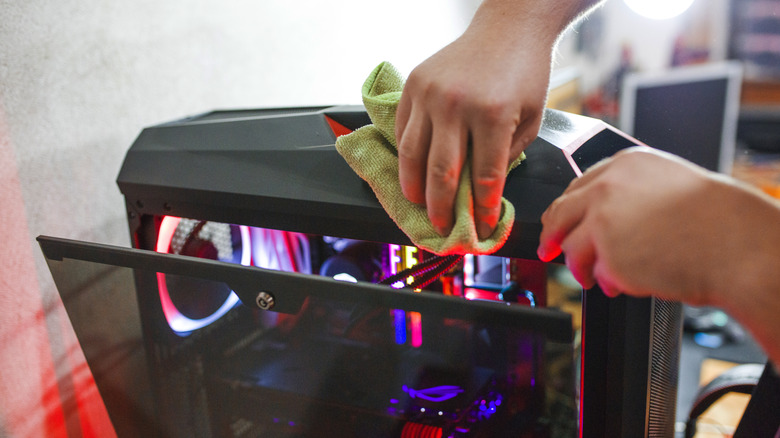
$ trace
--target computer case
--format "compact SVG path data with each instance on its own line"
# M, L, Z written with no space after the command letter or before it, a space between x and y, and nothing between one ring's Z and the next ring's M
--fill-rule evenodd
M276 312L298 314L313 300L338 315L345 309L329 302L342 294L360 305L367 296L350 292L353 285L316 280L302 275L241 266L245 254L233 254L234 268L208 259L193 265L189 257L172 255L178 230L169 236L165 249L159 246L161 231L173 217L182 226L237 242L266 230L284 231L287 246L299 235L313 236L307 255L321 266L331 254L323 239L338 240L373 261L377 245L413 245L383 210L366 183L359 179L334 149L335 138L370 122L362 106L336 106L225 111L216 111L144 129L128 152L116 182L125 198L133 251L44 238L40 240L112 421L121 436L318 436L323 430L368 436L491 436L490 429L463 426L465 412L478 412L479 405L440 410L436 415L462 415L445 427L428 417L421 417L381 428L384 417L368 421L376 410L351 398L348 410L332 408L343 402L338 384L317 395L320 412L313 414L320 424L301 429L297 402L276 386L285 381L274 367L292 357L264 363L264 355L247 354L247 346L270 348L260 334L240 329L265 324L269 299ZM568 383L566 367L552 371L571 342L560 322L571 328L571 320L550 309L513 305L497 312L495 303L443 300L437 294L405 294L385 286L365 285L385 308L425 314L426 330L446 345L452 326L469 326L468 334L489 321L500 327L488 329L495 339L511 339L511 345L524 345L525 353L494 350L480 342L468 343L454 357L476 364L464 379L474 384L464 391L485 406L496 403L502 377L526 374L499 370L510 366L539 368L522 388L545 388L523 399L530 408L521 415L509 416L501 421L525 424L500 430L522 431L523 436L600 436L651 437L673 436L681 326L681 305L652 298L608 298L596 288L583 292L583 337L578 388L579 416L550 396ZM507 242L494 256L536 263L541 214L572 180L597 161L637 142L614 128L595 119L547 110L539 136L526 150L527 160L509 174L504 195L516 208L514 228ZM60 264L69 259L125 267L113 292L124 305L102 315L129 323L137 345L124 361L105 362L111 343L122 342L121 335L107 341L93 319L95 303L86 303L80 288L90 281L57 280L67 270ZM203 290L219 304L234 292L243 305L231 306L212 323L178 332L171 327L161 292L169 281L178 281L189 290ZM296 364L312 363L353 343L328 344L306 337L294 360ZM381 364L366 356L364 367L351 363L357 353L349 353L344 368L362 374L373 385L383 385ZM195 244L187 254L214 259L214 248ZM257 282L285 288L285 296L262 295ZM253 377L267 384L250 384L245 371L260 363L268 368ZM557 429L544 422L569 416L577 427ZM427 386L442 383L426 371ZM217 355L232 359L216 364L209 359ZM303 371L290 385L307 381ZM475 370L492 369L489 379ZM202 231L212 223L222 231ZM453 313L453 321L442 314L442 308ZM338 374L334 381L344 381L346 374ZM533 376L544 376L545 382L536 382ZM92 266L89 275L100 276Z

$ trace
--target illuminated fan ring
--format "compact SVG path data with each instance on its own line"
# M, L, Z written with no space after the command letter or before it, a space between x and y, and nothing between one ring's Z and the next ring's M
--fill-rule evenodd
M185 336L194 331L207 326L220 318L239 302L239 298L233 291L214 313L206 317L198 319L192 319L182 314L172 301L168 290L165 273L157 272L158 289L162 308L166 320L170 328L178 335ZM156 251L162 253L168 253L174 235L181 218L170 216L165 216L161 224L156 247ZM251 259L251 246L249 230L247 226L239 226L242 243L241 265L249 266Z

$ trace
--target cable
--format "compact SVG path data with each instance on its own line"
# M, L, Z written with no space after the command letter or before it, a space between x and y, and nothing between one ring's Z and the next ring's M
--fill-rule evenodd
M409 288L416 289L424 287L431 283L457 263L462 259L463 255L449 255L445 256L435 256L391 276L385 278L378 283L394 286L400 282L403 285L396 288ZM410 283L405 280L410 277L413 279Z
M429 270L421 275L414 277L414 281L408 286L413 289L424 288L449 270L462 259L462 256L447 256L435 269Z

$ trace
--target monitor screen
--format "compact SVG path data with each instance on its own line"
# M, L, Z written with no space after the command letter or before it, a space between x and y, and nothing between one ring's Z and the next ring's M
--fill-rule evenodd
M629 73L624 79L620 105L620 128L645 144L680 156L708 169L725 173L730 173L734 155L741 80L741 67L735 63L719 63L676 68L659 72Z

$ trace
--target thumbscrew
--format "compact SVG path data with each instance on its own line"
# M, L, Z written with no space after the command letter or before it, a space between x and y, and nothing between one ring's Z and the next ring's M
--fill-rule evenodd
M259 292L256 298L256 303L259 308L263 310L269 310L273 308L275 304L274 296L269 293L265 292Z

